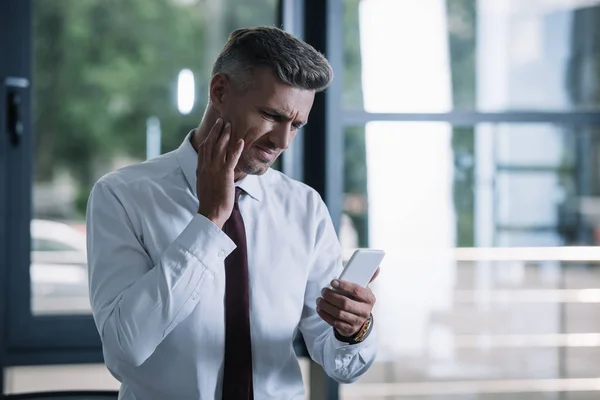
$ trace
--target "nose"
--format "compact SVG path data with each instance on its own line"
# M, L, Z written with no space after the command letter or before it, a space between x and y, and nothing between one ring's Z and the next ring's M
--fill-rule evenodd
M271 142L279 148L283 150L287 149L291 143L294 137L295 133L292 128L291 124L282 123L273 130L270 138Z

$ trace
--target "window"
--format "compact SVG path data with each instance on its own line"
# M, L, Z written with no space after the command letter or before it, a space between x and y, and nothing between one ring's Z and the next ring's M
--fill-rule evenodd
M367 398L597 399L600 373L600 325L595 311L600 300L599 201L600 54L594 40L600 33L595 22L600 14L600 1L558 1L434 0L422 2L400 2L392 0L344 0L344 68L342 98L345 151L343 214L340 235L347 257L359 246L386 250L380 277L371 285L379 300L375 308L380 348L377 361L359 383L341 388L342 399Z
M32 38L15 44L25 48L31 43L31 57L22 57L28 64L19 67L31 82L31 111L27 97L24 113L31 116L34 141L28 131L9 166L19 173L10 176L7 185L33 181L30 188L23 187L8 208L19 211L10 216L9 226L18 227L11 235L9 248L15 249L10 262L11 283L8 296L11 319L8 329L7 340L11 348L46 350L56 348L78 349L74 353L48 358L62 362L101 361L100 345L89 307L87 281L85 214L90 188L102 175L123 166L143 161L176 148L190 130L198 125L205 107L211 64L233 30L241 27L276 24L279 2L275 0L251 0L241 4L232 0L202 2L193 0L149 1L58 0L31 0ZM25 241L24 219L30 219L31 238ZM25 359L12 358L10 363L28 363ZM31 211L23 210L22 204L31 204ZM20 16L24 21L30 10L25 10Z
M596 126L571 126L546 123L481 123L474 126L457 126L443 122L417 122L375 121L362 126L347 126L345 130L345 192L344 209L357 234L347 242L347 248L385 243L391 248L405 248L573 246L598 245L599 229L595 208L600 188L595 178L600 131Z
M226 40L230 31L238 27L275 23L277 9L275 0L254 0L241 7L231 7L228 1L206 3L201 6L194 1L109 2L94 0L35 0L34 5L34 70L33 74L35 150L35 180L33 188L33 215L39 225L54 223L55 247L65 244L77 233L85 243L85 212L90 189L99 177L112 170L177 148L189 130L197 126L204 110L211 63ZM182 70L189 70L195 76L198 87L189 86L179 89L190 93L178 93L178 76ZM178 95L197 99L183 115L178 109ZM34 244L52 244L46 240L42 242L34 240Z
M598 88L598 60L600 52L595 44L600 1L561 1L542 0L533 2L508 0L431 0L419 3L388 0L345 0L345 66L343 103L346 109L393 113L446 112L457 109L487 111L527 110L554 111L598 110L600 101L594 88Z

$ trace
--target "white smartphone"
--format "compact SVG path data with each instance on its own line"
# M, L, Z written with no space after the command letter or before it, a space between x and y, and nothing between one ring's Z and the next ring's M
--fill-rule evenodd
M346 281L366 287L374 275L385 255L384 251L373 249L358 249L353 254L347 263L338 280Z

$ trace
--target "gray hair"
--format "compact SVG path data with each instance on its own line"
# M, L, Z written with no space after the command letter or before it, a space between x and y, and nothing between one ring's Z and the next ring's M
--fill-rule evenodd
M252 85L252 74L256 68L263 67L270 68L281 81L288 85L308 90L322 91L328 87L333 79L333 71L327 59L319 52L307 43L284 31L275 27L258 27L254 28L239 29L231 33L227 42L215 62L212 69L212 78L219 73L225 74L239 90L245 90Z

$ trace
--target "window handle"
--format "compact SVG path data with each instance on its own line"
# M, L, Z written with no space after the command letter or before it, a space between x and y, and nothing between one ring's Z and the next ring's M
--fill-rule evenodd
M29 80L22 77L9 77L4 80L6 97L6 130L9 137L9 140L14 147L16 147L20 144L24 131L23 98L23 93L29 86Z

